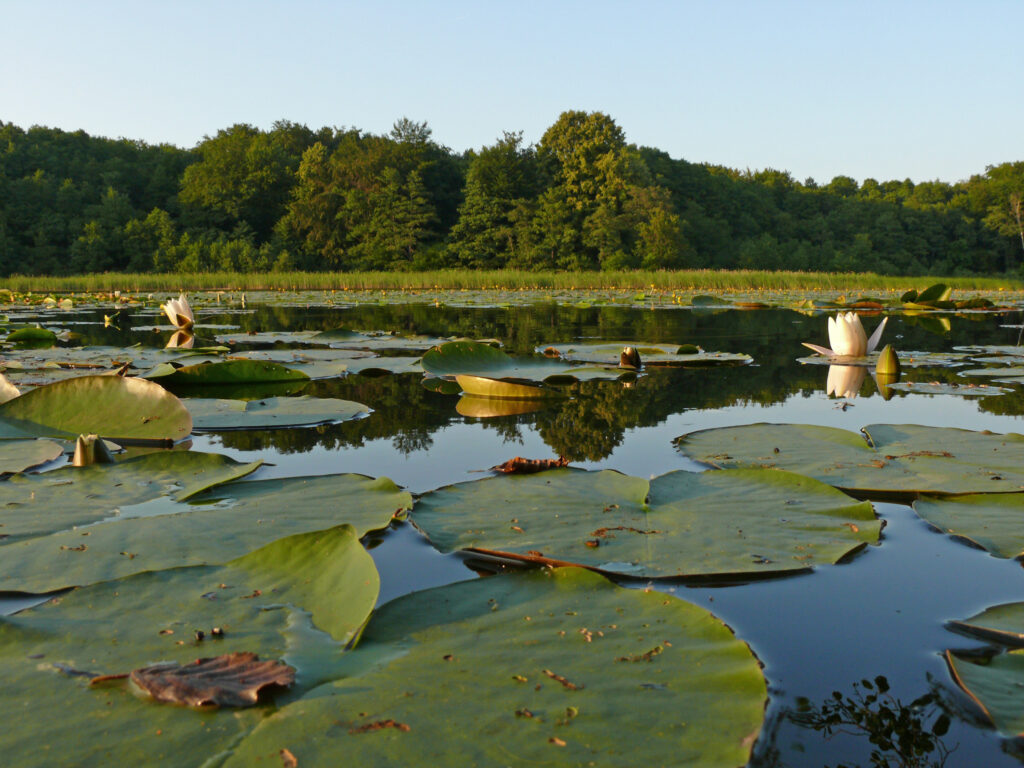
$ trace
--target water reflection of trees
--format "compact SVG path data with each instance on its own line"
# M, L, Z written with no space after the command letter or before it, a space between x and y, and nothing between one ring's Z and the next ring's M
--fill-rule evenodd
M785 310L712 312L683 310L654 311L625 308L583 308L550 303L522 307L456 308L417 304L338 308L259 305L248 315L224 315L223 322L234 321L251 330L318 330L344 326L365 330L385 330L443 336L495 337L511 351L522 354L549 343L598 338L658 342L694 342L709 350L750 353L754 365L703 369L671 369L651 367L628 388L618 381L586 382L571 387L566 398L553 401L535 413L484 419L479 422L511 443L521 441L523 429L532 426L556 454L575 460L601 460L622 443L626 430L657 425L671 415L693 409L713 409L739 405L772 405L799 393L806 396L824 390L826 369L796 363L802 340L826 341L825 315L808 316ZM424 390L417 375L367 376L357 375L338 380L312 382L302 394L356 400L375 409L368 419L311 429L221 433L224 446L247 450L270 448L286 453L364 445L367 440L390 439L397 450L405 454L430 448L434 431L464 419L455 412L456 398ZM953 345L976 343L979 334L997 336L999 316L984 316L976 323L956 323L938 348L930 332L895 315L887 330L903 349L947 349ZM981 409L999 413L1024 413L1024 393L982 400ZM950 369L929 373L930 378L956 377Z
M851 694L834 691L831 698L816 705L805 699L798 700L797 711L787 713L787 719L798 726L820 732L827 740L842 734L868 740L871 746L869 760L872 768L941 768L958 746L949 746L943 740L949 729L951 720L937 691L933 689L906 704L892 694L886 676L876 676L873 681L865 679L853 685ZM840 763L835 768L852 768L852 764Z

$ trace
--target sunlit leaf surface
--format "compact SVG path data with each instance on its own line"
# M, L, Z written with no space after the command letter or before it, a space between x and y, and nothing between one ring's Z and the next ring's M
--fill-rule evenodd
M119 438L177 441L189 436L192 425L191 417L179 399L157 384L141 379L89 374L35 389L0 405L0 439L27 435L74 438L81 434L95 434L116 442Z
M336 675L345 644L357 637L377 598L379 579L372 561L349 526L341 526L330 530L282 539L221 567L192 567L146 573L77 590L14 616L0 619L0 715L19 727L4 729L4 759L13 765L81 766L92 765L200 766L228 749L266 715L265 710L198 710L156 703L133 692L125 683L90 688L91 675L124 673L160 661L190 662L199 657L248 650L268 659L280 659L298 669L292 697ZM54 738L54 722L72 739ZM224 632L219 639L210 633L215 626ZM205 639L198 642L196 630L203 631Z
M407 511L412 498L386 478L373 479L360 475L329 475L316 477L238 482L216 487L194 496L185 504L162 498L142 507L122 508L117 516L90 526L16 541L0 548L0 590L40 592L118 578L142 571L225 562L282 537L327 529L345 523L353 526L359 536L387 526L394 515Z
M441 551L471 549L583 565L604 571L644 577L762 575L798 570L835 562L866 543L877 543L880 526L869 503L859 502L816 480L778 471L748 470L697 473L673 472L650 481L609 471L593 472L565 469L534 474L493 477L439 489L424 495L414 507L411 517Z
M578 569L502 575L413 594L388 604L373 617L359 647L346 658L348 677L321 687L274 713L234 750L226 766L247 766L274 759L284 747L304 766L334 766L341 761L367 765L694 765L729 768L745 764L763 719L767 691L758 663L748 648L708 611L670 596L619 588L597 575ZM643 738L624 738L622 734L643 734Z
M834 486L866 495L877 493L917 494L922 493L953 494L1018 491L1024 489L1024 437L1016 434L1003 435L959 429L905 425L873 425L863 428L864 436L831 427L791 424L757 424L692 432L676 439L677 448L690 458L717 467L763 467L784 469L813 477Z

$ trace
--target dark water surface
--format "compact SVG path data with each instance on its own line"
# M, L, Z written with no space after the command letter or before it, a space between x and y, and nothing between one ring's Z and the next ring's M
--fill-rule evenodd
M825 395L827 367L796 362L806 354L800 341L828 344L825 315L805 315L790 310L720 311L579 308L544 304L505 308L452 308L418 305L335 308L263 306L239 315L203 316L201 321L261 331L348 328L501 339L507 351L525 353L552 343L594 339L695 343L710 351L747 353L755 359L750 366L700 369L650 369L634 382L592 382L576 386L573 397L528 414L481 419L464 417L456 411L457 397L427 392L418 373L312 382L303 393L357 400L375 409L366 420L310 429L209 434L192 440L195 448L223 453L245 462L259 457L273 464L261 470L261 477L355 472L388 477L415 493L485 476L480 472L517 454L534 459L565 455L577 466L652 477L676 469L703 470L674 450L672 439L696 429L761 422L794 422L857 429L871 423L905 423L1024 433L1024 392L980 398L897 393L886 402L868 375L857 398L839 399ZM875 509L886 522L881 542L842 564L799 576L714 587L659 583L651 585L708 608L735 630L763 662L771 696L766 721L751 766L872 765L868 735L855 730L829 738L815 729L808 715L832 700L834 691L856 699L858 681L884 676L894 696L905 705L926 693L934 696L920 711L927 730L944 711L953 720L947 734L918 762L900 763L894 753L881 752L888 765L1004 766L1020 762L953 683L941 654L945 649L981 648L983 644L948 631L943 625L999 603L1024 600L1024 572L1018 562L998 559L932 530L905 505L876 502ZM381 603L405 593L478 576L459 555L439 555L409 523L403 523L367 542L382 577ZM900 350L949 351L962 344L1016 344L1020 314L948 316L950 328L903 315L891 315L885 338ZM963 381L952 367L905 369L904 381ZM142 333L125 330L104 343L133 343ZM0 611L19 607L0 598ZM878 320L864 318L869 332Z

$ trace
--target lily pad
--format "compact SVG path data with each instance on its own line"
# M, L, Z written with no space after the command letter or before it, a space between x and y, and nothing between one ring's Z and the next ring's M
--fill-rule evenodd
M0 672L5 682L0 694L0 711L20 724L4 733L5 760L18 765L131 765L164 766L198 765L221 756L267 714L260 709L214 711L162 705L134 694L126 684L88 685L95 675L124 673L157 661L188 663L200 656L249 651L267 659L281 659L298 670L293 695L336 677L344 646L357 638L376 600L380 581L372 561L349 526L341 526L327 531L285 538L220 567L191 567L148 573L75 591L0 621ZM52 738L54 721L75 735L73 745ZM194 631L222 627L222 636L197 642Z
M790 424L756 424L691 432L676 439L676 448L692 459L720 468L747 467L779 468L806 475L861 496L913 496L921 494L1007 493L1024 490L1024 437L1013 433L1005 435L959 429L905 425L873 425L863 428L864 436L831 427Z
M0 562L11 555L11 539L53 533L121 515L123 508L166 497L175 501L183 501L219 484L237 480L253 472L263 463L259 460L244 464L222 455L189 451L160 451L108 464L93 464L83 467L66 466L43 474L17 475L0 484L0 535L6 536L0 549ZM10 441L0 446L17 445L27 456L32 448L24 446L24 441ZM1 564L0 572L14 574ZM57 445L48 441L37 441L42 444ZM84 538L74 546L88 541Z
M140 379L89 374L35 389L0 405L0 439L29 436L74 438L81 434L95 434L117 443L135 440L178 441L191 434L192 418L179 399L157 384Z
M1024 558L1024 493L989 494L982 493L953 497L924 497L914 501L913 506L917 514L941 530L965 539L999 557L1008 558Z
M989 641L994 641L1012 647L1024 647L1024 603L1016 602L991 607L974 616L963 621L950 621L947 626L957 631Z
M785 472L762 470L692 473L678 470L649 481L608 470L599 472L565 469L534 474L493 477L434 490L420 497L410 517L441 551L468 550L532 560L581 565L601 571L644 577L722 577L778 574L835 562L867 543L876 543L881 528L870 504L856 501L819 481Z
M954 680L979 707L1003 736L1009 738L1017 738L1024 735L1024 650L1014 650L999 654L990 659L982 659L950 651L946 651L946 659Z
M1001 395L1013 391L1007 388L982 384L961 384L946 382L908 382L895 383L888 385L891 389L919 394L938 395L951 395L967 397L979 397Z
M341 422L367 415L372 411L369 407L352 401L330 398L300 397L277 397L251 401L222 399L186 399L184 403L192 415L194 432L246 429L264 429L307 426Z
M0 441L0 474L20 473L41 466L62 456L64 452L63 446L59 443L50 440L40 439L30 439L26 440L8 440ZM7 533L0 523L0 537ZM0 510L0 521L4 518Z
M767 689L756 658L720 621L703 609L672 597L617 587L601 577L577 568L506 575L415 593L388 604L373 617L359 648L346 656L348 676L317 689L274 713L234 750L224 766L247 766L274 760L285 747L301 766L332 766L342 762L367 765L537 765L688 764L723 768L746 764L763 720ZM623 740L622 733L643 733L643 739Z
M637 351L644 365L696 366L731 365L740 365L752 362L752 358L745 354L718 352L707 352L701 349L690 351L693 345L663 344L640 342L605 342L581 342L566 344L542 345L535 351L556 350L561 359L573 362L583 362L610 365L618 365L623 348L631 347Z
M898 354L901 365L905 368L932 367L954 367L965 364L969 357L968 353L960 352L936 352L904 351L900 350ZM876 365L880 353L875 353L862 357L835 356L815 355L797 358L797 363L813 365L832 365L838 363L843 365L872 367Z
M307 374L272 362L248 360L230 360L221 362L206 362L194 365L184 366L178 363L162 363L144 374L144 378L157 381L164 386L184 385L188 386L205 385L235 385L248 383L287 382L310 379Z
M548 382L602 379L616 379L625 374L624 370L612 367L576 366L558 360L539 357L513 357L500 350L483 343L463 341L445 343L424 353L421 363L424 371L436 377L453 377L460 374L466 374L493 379L507 379L525 382Z
M376 479L353 474L238 482L217 487L192 497L187 505L165 500L135 509L121 507L122 518L98 523L86 529L66 531L15 542L0 548L0 590L40 592L119 578L146 570L222 563L282 537L327 529L346 522L360 535L386 527L395 515L403 513L411 507L411 496L386 478Z

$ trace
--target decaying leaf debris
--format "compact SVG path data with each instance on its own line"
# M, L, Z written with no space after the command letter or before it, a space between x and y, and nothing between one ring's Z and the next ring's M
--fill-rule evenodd
M130 676L134 683L160 701L196 706L210 705L219 706L244 707L255 705L261 690L272 685L287 687L294 682L295 668L275 660L260 661L256 654L249 652L237 652L210 658L198 659L191 664L164 663L133 670Z
M569 462L568 458L561 456L556 459L528 459L517 456L501 464L491 467L491 471L509 474L517 473L522 474L534 473L550 469L562 468L568 466Z

